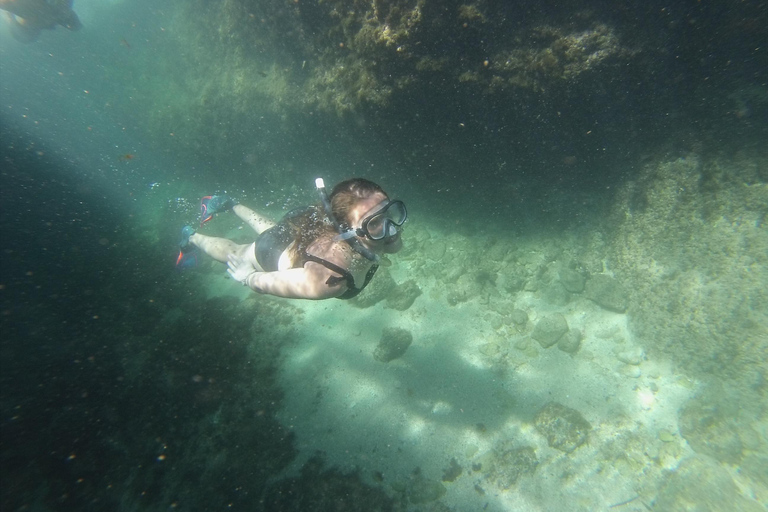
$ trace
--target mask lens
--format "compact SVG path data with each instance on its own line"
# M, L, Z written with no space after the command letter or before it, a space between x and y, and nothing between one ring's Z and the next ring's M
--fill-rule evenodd
M393 236L397 231L395 226L400 226L406 221L407 213L403 201L392 201L381 210L370 217L363 223L369 237L374 240L379 240L388 236Z
M371 218L367 225L367 229L369 236L373 239L379 239L383 237L385 232L386 217L383 215L378 215L372 218Z
M407 215L406 209L404 203L401 201L395 201L389 204L387 211L388 213L387 217L397 226L401 226L405 222Z

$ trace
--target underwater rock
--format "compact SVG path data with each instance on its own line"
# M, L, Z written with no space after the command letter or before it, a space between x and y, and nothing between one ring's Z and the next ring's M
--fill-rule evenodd
M572 452L586 441L591 427L590 423L576 410L555 402L550 402L535 417L534 424L537 431L547 438L549 446L568 453Z
M572 269L565 268L560 270L559 277L560 282L566 290L572 293L580 293L584 291L585 285L585 279L583 275Z
M727 470L707 457L695 456L682 461L674 471L669 472L655 501L653 510L668 511L697 510L715 512L729 512L733 511L748 512L766 511L760 504L742 495Z
M532 358L536 358L539 354L535 344L531 342L530 338L524 337L517 340L514 346L519 350L523 352L527 357Z
M522 475L534 473L539 463L534 448L528 446L501 451L493 460L492 467L487 476L489 480L493 481L501 488L506 490L513 486Z
M498 297L498 291L496 287L497 273L490 269L480 269L475 271L467 272L462 273L453 285L449 287L449 293L447 298L449 305L454 305L471 300L479 296L483 296L487 299L491 293Z
M546 302L555 306L561 307L567 305L570 300L570 294L560 282L552 282L543 289L543 297Z
M403 311L407 310L422 293L422 291L414 280L409 280L397 286L391 295L387 298L386 305L387 308Z
M492 245L485 250L485 256L487 257L488 261L497 262L499 263L504 261L508 255L512 247L506 243L499 242L492 240L488 242Z
M560 314L553 314L544 317L537 323L531 335L532 338L536 339L543 348L547 348L555 344L568 330L567 320Z
M633 365L625 365L620 370L621 374L627 377L632 378L638 378L642 376L642 372L639 366Z
M447 300L450 305L455 305L472 299L480 294L483 288L482 284L473 273L463 273L457 280L454 285L450 286Z
M458 463L455 458L452 458L449 467L444 469L442 479L443 482L452 482L456 480L462 473L463 469Z
M511 319L508 317L509 313L514 307L514 302L511 301L504 298L496 297L487 304L487 310L497 313L503 317L505 316L504 323L508 324L511 323Z
M539 280L535 278L531 278L527 280L526 281L523 287L523 290L529 292L534 292L538 291L539 287Z
M524 289L526 285L526 280L525 276L519 275L509 275L505 277L504 284L504 288L509 294L514 294Z
M593 301L603 308L616 312L623 313L627 310L628 304L628 300L626 292L618 281L611 277L603 274L593 275L586 283L585 290L586 297Z
M666 443L675 442L676 440L675 436L669 430L665 429L661 429L658 433L658 437L662 442Z
M501 352L501 347L496 343L490 342L480 346L479 351L484 355L489 356L495 356Z
M522 337L515 342L514 345L515 348L522 351L526 351L531 346L530 339L526 337Z
M374 352L374 358L378 361L386 363L402 356L406 351L412 342L412 334L407 330L400 328L385 328L381 338Z
M413 504L421 504L434 501L442 497L446 492L446 488L439 482L427 479L417 473L409 483L406 491L409 501Z
M569 330L566 334L561 337L557 344L558 349L564 352L572 354L576 353L579 350L582 336L580 331L576 330Z
M528 315L525 311L518 309L514 309L510 314L511 319L514 324L520 326L524 326L528 321Z
M681 410L679 418L679 427L680 433L686 440L694 451L700 454L709 456L721 462L732 464L737 464L741 461L743 454L743 444L738 434L738 430L730 416L716 404L703 397L696 397L687 403Z
M643 361L645 357L645 354L642 348L638 347L628 349L617 353L616 356L618 360L628 365L640 365Z
M424 247L424 253L427 258L433 260L437 261L441 260L444 255L446 251L446 243L441 240L436 240L427 243Z

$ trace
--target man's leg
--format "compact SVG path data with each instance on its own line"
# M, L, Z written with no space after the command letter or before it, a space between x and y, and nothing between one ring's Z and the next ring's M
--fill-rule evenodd
M197 247L217 261L227 264L227 258L229 254L234 254L241 257L252 244L238 244L226 238L213 237L196 233L189 236L189 243Z
M258 235L275 225L275 222L259 214L247 207L240 204L237 204L232 207L232 211L242 220L248 224ZM224 260L226 263L226 255Z

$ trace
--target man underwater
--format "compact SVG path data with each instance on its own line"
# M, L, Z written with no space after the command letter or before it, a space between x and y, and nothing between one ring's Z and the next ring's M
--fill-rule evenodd
M315 180L321 203L289 212L277 223L226 196L205 196L201 202L201 227L216 214L230 210L256 232L254 243L240 244L228 239L199 234L191 225L183 228L177 267L181 269L195 265L198 250L227 265L229 276L258 293L288 298L321 300L330 298L351 299L361 292L371 281L384 255L397 253L402 247L401 229L407 218L405 204L399 200L392 200L378 184L362 178L354 178L338 183L328 195L323 180Z

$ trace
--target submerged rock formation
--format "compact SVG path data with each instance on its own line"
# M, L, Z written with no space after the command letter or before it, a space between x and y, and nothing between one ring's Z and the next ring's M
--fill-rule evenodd
M534 423L537 431L547 438L549 446L568 453L572 452L587 441L591 425L578 411L555 402L551 402L541 409L535 418Z
M413 338L410 332L401 328L385 328L381 338L374 352L374 358L378 361L386 363L391 361L404 355L411 343Z

